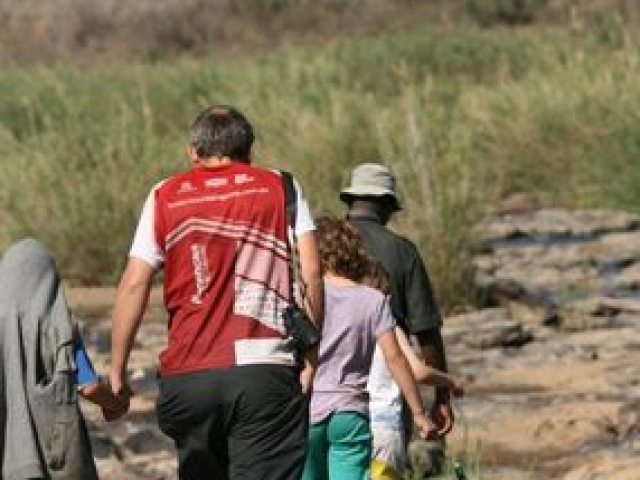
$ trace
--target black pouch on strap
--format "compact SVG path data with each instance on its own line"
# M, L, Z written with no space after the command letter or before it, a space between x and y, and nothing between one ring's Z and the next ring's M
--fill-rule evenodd
M303 308L296 304L292 293L292 303L283 310L283 318L285 327L288 333L293 339L299 351L303 353L317 346L320 341L321 335L319 330L309 317ZM295 235L295 231L297 200L296 192L292 177L289 172L281 171L283 187L285 193L287 220ZM290 261L290 270L292 274L292 279L296 277L296 269L295 260ZM291 245L291 250L294 258L296 258L295 251L295 245Z

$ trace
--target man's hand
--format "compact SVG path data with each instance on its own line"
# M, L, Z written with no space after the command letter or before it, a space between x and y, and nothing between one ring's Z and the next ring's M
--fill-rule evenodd
M436 399L432 408L431 415L432 420L435 424L438 430L437 433L440 437L447 435L452 430L454 423L454 416L449 397L448 395L440 395L436 394Z
M446 372L446 361L442 339L439 329L434 329L421 333L418 338L425 363L426 364ZM435 400L431 412L431 418L438 428L438 436L446 436L452 429L454 424L454 416L450 402L450 391L442 387L436 387Z

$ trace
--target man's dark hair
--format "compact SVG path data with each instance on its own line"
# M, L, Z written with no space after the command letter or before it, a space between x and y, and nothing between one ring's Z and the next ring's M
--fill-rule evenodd
M189 137L189 144L193 147L198 158L204 159L214 157L220 158L228 157L234 160L245 161L249 160L254 137L252 126L246 118L237 110L231 107L222 105L216 105L206 109L199 114L190 126Z

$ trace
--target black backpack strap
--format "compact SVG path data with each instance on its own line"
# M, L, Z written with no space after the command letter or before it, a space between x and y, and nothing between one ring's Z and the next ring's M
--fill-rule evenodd
M297 208L297 193L291 173L287 171L281 171L282 181L285 197L285 203L288 222L293 231L295 231Z

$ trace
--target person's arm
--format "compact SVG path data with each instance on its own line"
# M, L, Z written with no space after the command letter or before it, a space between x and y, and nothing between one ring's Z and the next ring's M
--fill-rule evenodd
M310 231L297 238L297 247L299 255L301 291L303 305L308 314L317 327L321 328L324 315L324 294L320 259L315 231Z
M445 351L441 333L439 328L435 328L420 332L415 335L417 338L424 364L445 372L447 371L447 364Z
M321 330L324 316L324 290L323 286L320 259L315 231L310 231L297 238L297 247L299 256L301 289L303 305L309 316L319 330ZM317 363L318 346L305 353L305 365L301 375L301 383L305 392L310 393Z
M130 257L117 290L112 316L112 344L110 378L111 389L115 395L128 395L129 389L126 377L126 369L130 353L148 301L154 273L154 269L146 262L134 257Z
M443 341L441 335L439 328L434 328L416 334L425 365L447 372L447 365ZM453 427L454 421L454 416L451 404L449 389L441 387L436 387L435 395L435 399L431 414L432 418L439 428L439 435L445 435L449 433Z
M321 331L324 314L324 291L322 279L322 272L314 224L308 203L297 180L292 177L296 197L295 202L295 215L293 215L295 225L292 225L293 240L297 251L299 270L299 290L303 307L317 328ZM318 347L306 351L304 362L304 368L300 376L302 387L306 393L310 393L317 363Z
M295 202L295 215L293 215L295 225L292 225L294 241L298 256L299 272L299 291L302 297L303 306L318 328L322 328L322 321L324 317L324 295L321 264L313 218L306 198L298 181L292 177L296 197Z
M425 265L415 245L411 244L412 253L408 255L411 259L408 263L405 281L407 286L406 297L408 318L406 320L410 332L417 337L423 359L426 365L447 373L447 363L445 349L440 330L442 323L442 319ZM435 399L431 413L432 420L438 425L440 435L445 435L452 430L454 422L454 417L450 402L449 390L442 387L435 387Z
M399 345L411 368L416 381L422 384L447 388L456 396L462 396L464 392L462 384L459 380L448 374L423 363L422 359L417 356L406 335L401 328L396 327L395 331Z
M415 424L419 429L420 436L425 439L433 438L436 433L436 426L427 418L418 389L409 364L398 344L394 330L392 329L379 335L377 341L383 354L386 363L395 380L402 392L412 413L413 420Z
M81 396L87 400L101 407L105 418L108 421L118 418L124 414L128 407L128 396L124 395L120 396L116 396L97 374L86 349L84 343L81 333L76 330L76 340L74 346L74 357L76 365L76 381L78 390Z

